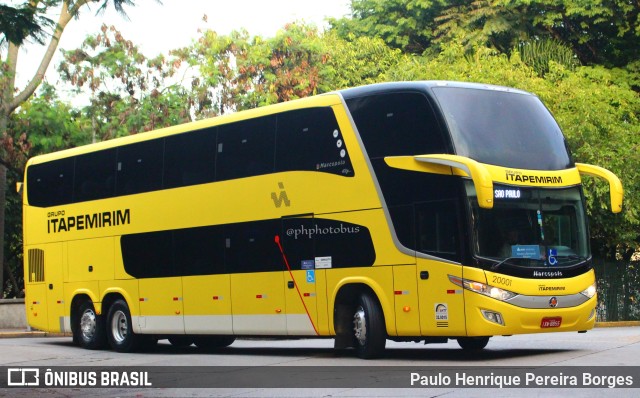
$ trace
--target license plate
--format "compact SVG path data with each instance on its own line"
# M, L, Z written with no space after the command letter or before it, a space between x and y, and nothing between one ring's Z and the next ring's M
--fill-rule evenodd
M562 318L560 317L546 317L548 318L543 318L541 322L541 328L556 328L561 326Z

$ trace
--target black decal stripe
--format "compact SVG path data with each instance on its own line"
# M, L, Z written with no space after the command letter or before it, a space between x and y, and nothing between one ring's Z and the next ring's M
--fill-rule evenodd
M125 272L137 278L142 278L278 271L286 270L279 248L274 242L274 236L279 235L293 270L301 270L303 261L312 261L317 257L331 257L331 268L364 267L373 265L376 257L375 251L369 230L364 226L341 221L315 218L286 218L192 228L123 235L120 240Z

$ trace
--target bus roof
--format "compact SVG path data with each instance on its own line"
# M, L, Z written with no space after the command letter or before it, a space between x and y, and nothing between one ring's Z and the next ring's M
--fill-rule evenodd
M28 160L27 165L36 164L48 161L115 147L125 144L139 142L205 128L228 123L305 107L336 105L340 103L339 95L346 99L366 96L388 92L413 91L422 91L435 87L453 87L514 92L523 94L532 95L531 93L512 88L485 84L448 81L412 81L410 82L400 82L380 83L339 90L319 95L227 114L216 117L195 121L159 129L148 132L140 133L76 147L47 154L39 155Z
M421 91L436 87L450 87L474 89L500 91L530 95L534 94L525 91L509 87L488 84L448 81L413 81L409 82L399 82L379 83L341 90L339 92L345 99L349 99L387 92L414 91Z

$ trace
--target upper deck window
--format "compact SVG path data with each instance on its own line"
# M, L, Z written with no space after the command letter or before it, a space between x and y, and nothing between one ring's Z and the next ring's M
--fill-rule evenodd
M514 168L534 170L557 170L569 168L572 163L561 130L550 113L536 96L525 94L505 91L451 87L435 87L433 91L440 105L453 141L456 154L471 158L482 163Z
M344 139L333 110L329 107L299 109L268 116L249 119L139 142L29 166L27 172L27 192L29 204L33 206L47 207L161 190L289 171L310 171L328 173L345 177L354 177L354 171Z

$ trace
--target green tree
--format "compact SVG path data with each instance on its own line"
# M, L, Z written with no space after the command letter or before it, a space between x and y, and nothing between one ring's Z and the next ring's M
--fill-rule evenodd
M51 27L53 23L49 18L38 14L37 4L30 3L26 3L17 8L6 5L0 4L0 32L3 36L0 40L0 45L4 45L7 42L15 43L21 45L26 39L31 38L43 45L46 38L45 29Z
M251 38L246 30L232 32L230 35L220 35L210 30L203 32L202 36L190 47L174 51L173 54L178 56L195 70L192 86L193 93L192 101L197 118L219 115L229 112L257 107L307 96L318 92L319 78L320 71L327 60L318 31L313 27L296 24L288 24L272 38L267 39L257 36Z
M87 97L90 104L82 109L86 117L91 120L92 141L100 141L112 138L151 130L190 121L188 94L187 89L175 80L181 61L160 55L153 59L146 58L133 43L125 38L115 27L103 25L98 34L88 36L77 50L62 51L64 59L58 66L58 71L63 81L71 85L76 94Z
M3 139L5 160L8 164L7 178L8 186L12 187L23 178L25 163L30 157L88 143L91 138L89 129L90 121L84 119L81 113L59 99L53 86L44 83L39 90L38 95L23 103L10 119ZM22 201L20 195L13 189L8 189L6 196L6 219L7 241L5 262L8 268L15 272L8 272L9 279L4 292L7 296L20 296L23 288L22 273Z
M344 40L334 33L322 34L315 27L302 24L288 24L272 38L252 37L245 31L237 31L227 35L219 35L213 31L207 31L190 47L172 52L194 69L190 99L193 112L197 118L202 118L294 99L347 87L380 81L380 76L399 61L402 56L399 50L389 48L380 38L353 37L349 40Z
M99 4L99 10L104 10L108 5L113 5L117 11L124 13L124 6L134 5L135 0L29 0L28 5L31 10L35 10L30 21L36 21L36 26L46 13L50 12L55 13L59 16L48 42L46 50L34 75L22 90L16 90L16 73L18 66L18 57L20 49L23 43L20 39L33 34L38 29L27 27L25 34L25 24L14 25L9 23L1 33L3 37L8 43L5 51L0 50L0 69L2 73L0 77L0 133L3 141L1 147L5 147L16 140L6 134L10 116L31 97L44 78L45 73L58 46L59 41L68 23L74 18L78 18L82 9L91 4ZM10 272L5 265L4 256L5 243L4 239L6 184L7 166L10 166L5 153L0 153L0 265ZM0 286L4 286L3 272L0 272Z
M403 57L401 50L388 47L382 39L367 37L351 37L345 41L334 32L329 32L323 36L323 43L326 49L327 60L320 73L321 78L319 86L319 92L325 92L384 81L386 73L396 67Z
M351 33L358 36L379 37L393 47L400 48L409 53L420 54L427 50L435 53L432 47L454 41L461 41L469 51L478 46L489 46L507 54L523 42L553 39L571 48L582 64L600 64L610 66L624 66L638 59L639 53L637 43L640 38L640 8L637 1L619 0L603 0L590 2L581 0L478 0L471 1L421 0L352 0L351 6L353 17L332 21L333 29L344 37Z
M347 39L351 36L361 37L380 38L393 48L397 48L409 53L420 54L432 47L438 25L436 19L449 7L458 3L463 5L464 1L430 0L351 0L352 18L330 19L332 29L342 37Z
M638 59L639 52L636 44L640 37L640 8L636 2L624 0L605 0L590 2L579 0L476 0L448 8L439 18L440 25L437 30L440 42L464 35L465 42L470 45L489 45L505 53L524 41L537 41L543 39L553 39L565 44L572 49L582 64L600 64L610 66L623 66Z

